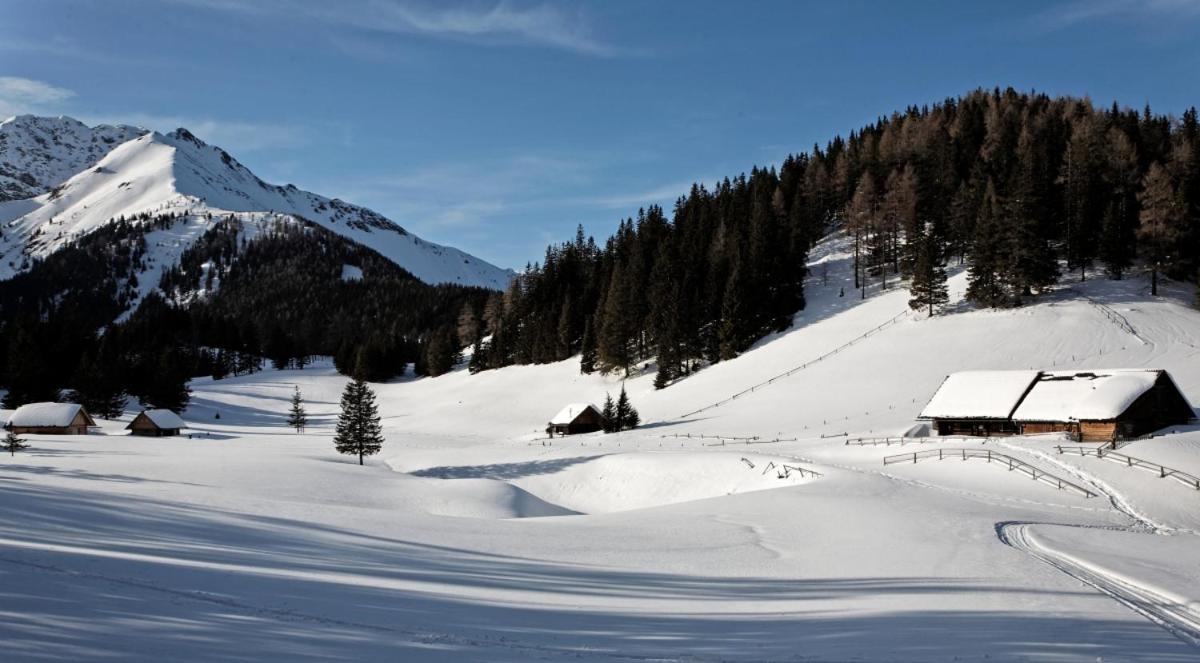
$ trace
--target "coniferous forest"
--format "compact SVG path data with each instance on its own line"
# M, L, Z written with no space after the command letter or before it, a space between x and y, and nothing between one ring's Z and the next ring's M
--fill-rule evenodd
M257 371L265 357L277 366L300 366L312 355L333 355L338 370L370 381L399 376L411 363L419 374L438 375L454 368L462 349L471 345L470 371L580 357L581 370L626 373L655 357L660 388L708 363L732 359L766 334L787 328L803 304L807 251L827 232L840 229L853 241L856 296L865 296L867 285L909 288L912 308L934 315L946 301L947 270L962 264L969 270L968 298L982 307L1011 307L1031 302L1059 279L1121 278L1135 270L1149 272L1155 293L1162 278L1195 282L1200 271L1200 128L1194 107L1178 118L1081 99L994 89L899 112L768 167L686 191L669 211L652 205L622 223L601 246L580 229L574 239L548 248L542 261L528 266L504 293L423 283L370 249L306 223L284 223L250 238L235 219L218 220L161 279L157 293L137 300L137 275L145 272L145 233L180 222L172 217L120 219L0 285L0 375L11 405L57 397L64 386L99 413L116 411L126 394L166 408L186 403L186 377ZM362 268L361 281L343 279L344 264ZM134 300L138 310L114 324Z
M856 288L872 283L908 286L913 308L935 313L946 300L947 266L957 264L969 267L969 299L984 307L1010 307L1029 302L1061 277L1120 279L1138 264L1151 272L1155 292L1160 277L1195 281L1200 263L1200 129L1194 107L1178 118L1118 107L1097 108L1088 100L995 89L897 113L805 153L788 156L778 168L757 169L709 188L697 186L677 201L669 219L655 206L624 222L602 249L583 237L548 249L543 263L530 266L502 297L493 296L484 315L492 342L478 344L477 368L561 360L581 351L582 371L627 371L638 362L657 356L659 387L703 363L731 359L764 334L788 327L793 313L805 306L802 285L806 252L825 232L840 227L854 239Z

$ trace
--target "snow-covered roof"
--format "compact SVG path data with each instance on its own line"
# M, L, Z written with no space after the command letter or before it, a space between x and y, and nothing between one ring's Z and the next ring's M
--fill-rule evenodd
M45 402L27 404L19 407L12 415L9 420L8 425L16 427L63 427L70 426L81 409L80 404Z
M573 403L567 405L552 418L549 423L553 425L566 425L572 422L588 408L594 409L598 414L600 410L590 403Z
M1097 369L1093 370L1053 371L1043 373L1012 416L1016 421L1047 421L1062 422L1082 420L1107 420L1117 418L1139 398L1153 387L1160 374L1160 370L1146 369Z
M165 429L176 429L187 428L187 424L174 412L167 409L148 409L143 412L158 428Z
M947 377L918 417L927 419L949 418L1008 419L1019 404L1023 396L1040 373L1034 370L982 370L957 372Z

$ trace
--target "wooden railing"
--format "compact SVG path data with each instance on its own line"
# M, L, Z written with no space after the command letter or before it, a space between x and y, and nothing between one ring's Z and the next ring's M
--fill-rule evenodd
M983 459L990 463L994 461L1005 467L1010 471L1018 471L1034 479L1063 490L1073 491L1087 498L1096 497L1095 493L1081 486L1044 471L1019 459L987 449L969 449L965 448L951 449L941 448L886 456L883 460L884 465L906 462L916 463L920 460L934 458L941 460L953 458L962 460Z
M811 477L816 478L824 475L813 470L799 466L786 464L776 464L773 460L764 467L762 474L766 474L770 469L776 469L779 478L789 478L792 472L798 473L802 478Z
M1058 453L1063 454L1078 455L1082 457L1091 456L1101 459L1123 464L1131 468L1138 468L1150 471L1158 474L1159 478L1171 478L1200 491L1200 477L1183 471L1166 467L1160 464L1127 455L1101 447L1079 446L1056 446Z
M819 356L736 393L726 398L679 416L678 419L684 419L700 413L732 402L743 396L747 395L772 384L777 381L804 370L837 354L883 329L900 321L910 314L910 310L905 310L888 320L841 345Z

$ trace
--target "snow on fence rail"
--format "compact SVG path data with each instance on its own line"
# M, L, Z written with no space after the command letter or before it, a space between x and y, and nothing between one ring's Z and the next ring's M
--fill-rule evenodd
M1077 446L1056 446L1057 451L1061 454L1078 455L1082 457L1091 456L1101 459L1124 464L1131 468L1140 468L1157 473L1160 478L1172 478L1190 487L1200 490L1200 477L1155 463L1099 447Z
M887 327L898 322L903 318L909 315L910 311L906 310L892 318L826 353L757 384L736 393L731 396L680 416L679 419L687 418L708 410L730 403L740 397L772 384L778 380L788 377L811 366L837 354L854 344Z
M1095 497L1095 493L1079 485L1056 476L1011 456L986 449L974 449L961 448L957 449L937 449L886 456L883 460L883 465L906 462L916 463L920 460L934 458L941 460L948 458L958 458L962 460L975 459L983 459L990 463L994 460L1006 466L1009 471L1019 471L1035 480L1054 486L1060 490L1071 490L1088 498Z

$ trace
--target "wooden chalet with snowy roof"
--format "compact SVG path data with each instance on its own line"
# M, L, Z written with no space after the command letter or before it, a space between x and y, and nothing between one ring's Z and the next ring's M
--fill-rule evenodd
M137 415L126 428L130 431L132 435L156 437L179 435L182 429L187 428L187 424L173 411L166 409L147 409Z
M1066 371L965 371L948 376L918 418L932 421L939 435L961 435L984 436L1064 432L1081 441L1103 442L1140 436L1170 426L1188 423L1196 414L1167 371L1160 369L1082 369Z
M78 435L87 434L90 427L95 427L96 423L81 405L72 403L43 402L26 404L16 409L5 426L5 428L15 434L33 434Z
M551 436L558 435L567 435L594 432L602 429L604 417L600 410L590 403L574 403L566 406L555 415L548 424L547 431Z

